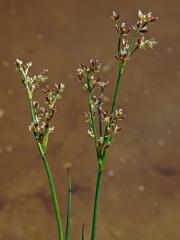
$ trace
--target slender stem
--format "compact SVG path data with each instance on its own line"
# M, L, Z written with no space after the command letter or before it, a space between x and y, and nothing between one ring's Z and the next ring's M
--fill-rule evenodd
M39 151L44 164L45 169L48 177L49 183L50 188L53 202L56 218L58 229L59 240L63 240L64 239L63 234L63 232L61 218L59 206L55 189L54 184L54 183L50 167L49 166L48 160L45 153L42 145L37 138L36 134L34 134L35 136L36 141L38 148ZM32 99L32 95L27 87L28 92L30 108L32 119L34 123L36 122L36 118L33 105Z
M134 45L137 40L137 38L139 34L139 30L137 30L132 37L130 42L129 45L129 54L130 56Z
M102 87L101 91L101 95L100 96L98 108L99 122L99 134L101 138L102 136L102 120L101 109L102 99L104 90Z
M118 56L120 53L121 43L122 35L120 35L118 41Z
M94 115L91 104L92 99L91 101L91 95L88 91L88 100L90 115L91 127L93 131L95 143L97 158L99 158L98 145L97 133L95 124ZM90 90L89 86L88 84L88 87Z
M96 189L95 198L94 207L93 218L92 231L91 240L96 240L96 231L97 221L97 217L99 205L99 198L101 186L101 183L103 171L100 168L99 170L97 180Z
M111 112L112 113L114 113L118 98L119 88L120 90L120 85L121 81L124 68L125 64L125 62L120 62L119 65L118 77L116 86L115 91L115 92L112 105Z
M138 50L139 46L138 44L129 54L129 58L130 57Z
M32 98L32 94L29 89L27 85L27 87L29 100L31 115L32 119L34 123L36 122L36 118L34 110Z
M136 42L138 37L140 33L140 30L145 27L148 23L148 22L143 23L145 24L141 24L143 25L138 28L140 29L137 29L133 35L129 44L129 57L131 57L133 53L137 50L139 46L135 47L134 51L133 48L133 47Z
M94 114L91 106L91 100L92 102L91 97L91 96L92 95L88 94L88 98L89 108L91 121L91 125L93 132L95 140L95 144L97 145L96 140L97 142L97 134L95 124L94 118Z
M96 233L97 217L99 202L99 197L101 186L101 182L103 171L100 167L99 169L97 181L96 190L94 206L93 220L92 231L91 240L96 240ZM118 77L116 86L111 111L111 113L114 113L118 98L118 95L121 81L124 68L125 64L124 62L120 62L119 67ZM104 167L105 162L107 158L107 148L104 152L103 161L103 166L101 167ZM105 135L106 135L107 127L106 127L105 131ZM111 141L112 139L111 137L107 139Z
M101 110L98 108L99 122L99 134L101 138L102 136L102 123Z
M66 240L69 240L70 238L70 228L71 212L71 208L72 190L71 181L71 177L69 168L67 169L68 173L68 205L67 216L66 231Z
M125 66L125 62L120 62L119 65L118 75L117 82L115 90L115 92L112 104L111 110L111 114L113 114L114 113L118 98L119 88L120 90L120 84L122 79L123 71ZM110 142L111 144L112 137L106 137L108 126L106 126L104 135L105 141L105 143ZM106 154L107 148L104 150L103 157ZM103 158L104 160L104 157Z
M83 223L82 228L82 238L80 239L84 240L84 233L85 223Z
M50 189L51 191L53 203L55 211L56 219L58 227L58 230L59 240L63 240L64 239L63 234L62 224L61 219L59 206L55 189L54 184L54 183L50 167L48 163L48 160L44 154L44 152L41 144L38 141L38 146L41 157L43 161L46 172L48 177Z
M111 110L111 114L113 114L115 110L117 103L119 91L121 82L124 69L126 62L126 61L124 62L120 62L119 65L118 77L114 96ZM135 51L136 51L138 47L133 51L132 49L135 42L139 34L139 30L137 30L132 37L129 45L130 46L129 49L129 56L131 56L134 52ZM104 151L103 155L103 159L104 165L107 158L107 153L108 149L107 147ZM105 139L107 140L105 141L111 143L112 139L112 137ZM106 126L104 137L106 136L107 131L107 127ZM118 41L118 50L119 52L119 48L120 44ZM143 28L145 25L144 23ZM120 39L119 40L120 42Z

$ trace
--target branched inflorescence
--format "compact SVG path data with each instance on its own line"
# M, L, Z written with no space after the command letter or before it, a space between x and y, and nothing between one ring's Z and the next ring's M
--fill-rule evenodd
M47 174L53 202L56 218L58 228L58 232L59 240L64 240L63 234L63 230L60 211L59 204L54 184L54 182L50 167L48 162L47 155L47 149L49 134L55 129L51 125L51 120L54 115L56 111L56 101L61 98L61 95L64 90L64 84L55 84L51 90L49 86L42 90L46 94L45 100L45 104L42 108L38 101L34 101L34 91L43 83L47 80L47 70L43 70L43 72L38 75L30 76L29 72L29 68L32 66L32 62L25 64L20 60L16 58L16 69L20 74L23 84L27 91L28 95L31 115L32 121L29 127L29 131L33 131L34 135L38 148L41 158L44 164L45 170Z
M147 47L153 48L155 44L157 44L156 40L153 38L149 39L145 39L144 35L148 32L148 25L155 22L158 18L159 17L152 16L152 13L150 12L146 14L147 13L143 14L140 9L138 13L139 18L137 22L134 26L130 27L126 27L126 23L120 21L120 16L115 12L113 12L112 19L114 23L114 26L118 34L118 53L115 58L121 61L125 61L129 59L132 55L138 48L143 49ZM134 33L130 36L130 34L133 29Z
M114 24L114 26L118 34L118 49L117 53L116 58L117 59L123 62L124 61L128 60L138 48L143 49L147 47L153 48L155 44L157 44L156 40L153 38L149 39L145 39L144 35L148 32L148 25L155 22L158 18L153 16L151 12L144 14L143 14L140 9L138 13L139 18L136 24L130 28L130 27L126 28L126 24L125 23L121 23L120 18L120 16L115 12L114 11L112 17ZM134 33L130 36L130 34L133 29Z
M96 229L97 215L99 200L99 194L101 186L101 181L106 161L108 157L108 150L111 144L113 135L117 134L121 129L120 122L124 117L122 109L116 109L120 87L120 85L125 65L131 58L135 52L139 49L145 49L148 47L153 48L156 43L157 43L154 38L148 39L145 38L145 35L148 31L148 26L157 20L157 17L152 16L151 12L143 14L139 9L138 15L139 19L135 25L131 27L126 27L126 23L120 21L120 16L114 11L111 17L113 21L115 29L118 35L117 53L115 57L118 62L119 67L117 81L114 93L111 109L110 111L105 110L103 106L104 95L104 91L109 82L102 81L102 77L97 75L100 69L100 65L98 60L90 60L90 65L88 66L81 64L78 69L78 78L87 94L88 98L88 102L89 112L85 114L86 122L90 122L90 126L91 128L88 132L90 136L94 138L99 169L98 173L95 197L92 230L91 240L96 240Z
M139 18L136 24L130 28L131 27L126 27L126 23L120 21L120 16L114 11L111 17L118 35L117 53L115 57L119 63L119 71L117 83L114 94L111 111L107 111L107 110L103 108L104 91L109 82L104 82L101 76L98 75L101 65L98 60L90 60L90 65L88 66L81 64L78 69L78 78L83 88L87 92L88 98L89 112L85 114L85 118L86 122L90 122L90 128L92 129L88 130L89 135L95 139L96 150L98 159L100 163L104 162L106 155L107 150L111 144L112 136L121 131L120 121L125 117L121 109L116 109L118 97L120 82L124 68L127 62L138 49L144 49L147 47L153 48L156 43L157 43L154 38L149 39L145 39L145 35L148 31L148 25L156 21L157 17L152 16L151 12L143 14L140 9L138 14ZM98 123L98 129L96 126Z
M81 84L83 88L86 92L88 96L89 108L89 112L84 114L86 122L90 122L91 128L88 132L89 135L95 139L97 146L98 156L100 157L104 149L108 147L108 143L105 142L105 138L110 137L117 133L121 130L119 123L124 117L122 110L123 109L119 109L112 113L109 112L103 108L104 102L104 94L105 88L109 83L109 81L104 82L101 76L98 75L101 65L98 60L94 60L92 59L89 66L85 66L84 64L81 64L78 69L78 77ZM95 122L96 124L96 118L99 124L99 131L96 131ZM106 128L106 133L104 132Z
M29 73L29 69L32 65L32 62L25 64L20 60L18 58L16 61L17 70L21 75L23 84L25 87L28 93L30 104L32 117L32 121L29 127L29 130L33 132L36 138L42 145L44 149L45 150L46 150L48 141L49 134L54 130L54 126L51 126L50 122L56 111L56 101L61 98L61 95L64 90L64 84L54 84L54 86L51 90L49 86L48 86L42 91L46 94L45 101L45 106L41 107L38 101L34 101L33 98L34 91L39 87L41 83L44 83L47 79L47 75L46 75L48 70L44 70L39 74L34 76L30 76Z

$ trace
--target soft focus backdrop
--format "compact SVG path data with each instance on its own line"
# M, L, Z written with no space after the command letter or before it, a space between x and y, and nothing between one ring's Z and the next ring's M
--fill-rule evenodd
M67 178L65 168L66 164L72 163L73 194L72 227L71 236L73 240L80 239L82 222L86 223L86 239L89 239L97 168L95 151L92 139L87 134L88 125L84 123L83 112L87 110L87 104L84 92L77 80L76 69L79 63L87 63L91 57L99 58L103 64L103 76L108 80L112 80L107 92L110 102L116 80L117 72L117 64L114 58L117 40L110 16L113 10L119 12L122 19L131 24L136 22L138 9L145 11L152 11L154 15L159 16L158 22L151 27L149 36L155 36L159 42L153 51L149 50L136 53L126 67L121 89L119 101L119 106L123 107L127 117L123 123L123 132L114 139L106 169L103 181L98 228L98 240L116 239L129 240L175 240L180 239L180 134L180 74L179 57L180 53L179 40L180 36L179 19L180 0L153 0L149 1L137 0L132 1L112 0L70 1L56 0L52 1L44 0L1 0L0 15L1 36L0 41L0 216L0 240L48 240L57 239L57 230L48 183L32 134L28 130L30 119L27 97L15 68L14 62L17 57L24 60L33 62L33 73L39 72L44 68L49 68L49 82L61 81L65 83L66 89L62 100L58 105L58 112L54 120L56 131L52 134L49 149L49 160L53 171L63 216L63 220L65 224L67 201Z

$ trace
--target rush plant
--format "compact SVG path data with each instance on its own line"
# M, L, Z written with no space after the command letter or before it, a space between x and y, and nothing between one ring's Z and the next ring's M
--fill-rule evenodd
M32 65L32 62L25 64L20 60L18 58L16 61L17 71L19 72L22 79L22 82L27 92L32 121L28 129L33 132L36 143L47 174L48 179L52 197L57 223L58 228L59 240L63 240L63 231L59 203L55 189L54 184L53 178L49 164L48 160L47 155L48 142L50 133L54 131L54 127L51 125L51 121L56 111L56 101L61 98L61 96L64 90L64 84L55 84L53 89L51 90L49 86L42 90L45 94L45 104L42 108L39 103L39 102L34 100L34 94L35 90L40 87L41 83L44 83L47 79L47 75L46 77L47 70L43 70L40 74L34 76L30 76L29 70ZM69 226L69 222L67 225ZM70 176L69 179L70 182Z
M97 157L98 170L94 204L91 240L96 240L97 219L99 206L99 201L102 177L104 172L106 162L109 155L109 150L114 136L121 131L121 122L124 118L123 110L121 108L117 108L119 95L119 92L124 69L128 61L130 61L138 49L145 49L148 47L153 48L156 43L157 43L154 38L146 39L145 36L148 31L148 27L157 20L157 17L153 16L151 12L143 13L139 10L138 15L138 19L135 25L127 28L125 23L121 21L120 16L115 12L113 12L112 17L114 27L117 33L117 52L115 57L118 65L118 74L111 106L110 110L106 110L104 102L104 97L105 89L109 83L109 81L104 81L100 73L101 65L98 60L91 59L89 65L80 64L79 68L77 70L78 74L78 78L87 96L88 112L84 114L85 120L91 126L87 133L93 138ZM41 84L43 82L47 80L47 69L38 75L32 76L28 73L32 63L24 64L21 60L17 59L16 62L17 70L20 74L24 86L27 92L32 120L29 129L33 132L36 143L48 177L53 202L56 216L59 236L59 240L63 240L64 236L60 211L59 203L55 189L52 174L49 165L47 155L49 135L55 128L51 125L51 120L56 111L56 101L61 98L61 96L64 90L64 84L55 84L52 90L48 85L43 91L45 94L45 104L42 108L38 102L34 100L34 92ZM65 239L70 240L71 197L71 181L70 172L68 168L68 187L69 191L68 198L68 205L66 229L66 234ZM82 239L84 239L84 224L82 230Z
M122 119L124 119L124 115L122 109L117 109L118 98L119 94L120 86L124 70L127 63L138 49L146 49L146 47L153 48L156 43L155 39L145 39L145 35L148 31L148 26L157 20L157 17L152 16L151 12L143 14L140 10L138 14L139 18L136 24L130 28L123 22L121 22L120 17L116 12L113 12L112 18L117 35L118 40L117 47L117 53L115 57L118 65L118 75L111 107L110 111L104 108L104 94L106 86L109 84L109 81L104 82L101 75L99 75L101 65L98 60L91 59L89 66L81 64L78 69L78 77L81 84L87 95L88 107L89 111L85 115L86 122L90 122L90 129L88 133L94 140L97 158L98 168L98 172L94 205L91 240L96 240L96 233L97 217L99 205L99 198L101 186L101 182L110 147L112 142L113 136L120 132L121 128L120 124Z

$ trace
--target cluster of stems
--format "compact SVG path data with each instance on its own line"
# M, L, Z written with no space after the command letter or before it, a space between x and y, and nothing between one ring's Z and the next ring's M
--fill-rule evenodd
M121 131L121 120L125 117L121 108L117 108L120 86L124 69L127 63L138 49L144 49L147 47L153 48L156 43L155 39L145 39L145 35L148 31L148 26L157 20L157 17L152 16L151 12L144 14L139 10L137 23L131 27L126 27L125 23L121 21L120 16L115 12L113 12L112 19L118 36L117 53L115 57L118 63L118 75L110 110L105 109L104 104L104 94L106 86L109 84L109 81L104 82L101 75L99 75L101 65L98 60L91 59L89 66L81 64L78 69L78 78L87 95L88 106L89 110L85 115L85 121L90 123L90 129L88 133L94 140L98 165L98 172L95 196L92 226L91 240L96 240L97 217L99 206L99 198L101 187L101 183L106 161L108 157L109 149L112 142L113 136ZM34 91L44 83L47 79L47 70L43 70L43 72L35 76L30 76L29 71L32 63L24 64L21 60L17 59L16 62L17 70L20 74L24 86L27 92L32 120L29 129L33 132L35 140L48 177L57 223L59 240L64 240L64 236L58 197L55 190L53 178L47 157L47 151L49 135L55 128L51 125L51 121L56 111L56 101L61 98L61 96L64 90L64 84L55 84L52 90L48 85L43 91L45 94L45 104L42 108L38 101L34 101ZM71 196L72 189L70 171L68 168L68 205L65 240L70 240ZM82 240L84 239L84 225L83 223L82 232Z

